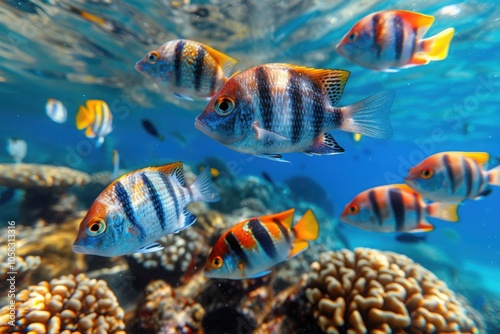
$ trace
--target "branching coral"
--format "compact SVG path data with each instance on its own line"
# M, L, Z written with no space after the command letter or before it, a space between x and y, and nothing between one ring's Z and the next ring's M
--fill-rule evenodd
M11 319L9 305L0 310L0 333L62 333L66 334L78 332L83 333L105 333L124 334L124 310L119 306L114 294L103 280L88 279L85 275L81 274L76 277L72 275L63 276L58 279L54 279L49 282L44 281L18 293L15 299L15 308L16 312L15 321ZM9 321L13 321L14 326L9 325Z
M314 310L314 315L323 331L327 333L424 333L477 333L477 328L451 290L432 273L405 256L389 252L358 248L353 252L346 250L335 252L326 252L321 255L318 262L312 264L306 287L306 295Z

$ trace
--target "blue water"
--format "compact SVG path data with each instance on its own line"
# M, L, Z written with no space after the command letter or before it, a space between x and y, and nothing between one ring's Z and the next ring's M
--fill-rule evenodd
M124 167L128 170L180 160L195 165L209 156L216 156L224 160L235 176L269 174L277 184L295 175L305 175L319 182L329 193L337 219L343 208L356 194L370 187L401 182L408 168L431 154L446 151L485 151L500 159L500 71L498 62L500 34L500 7L496 1L331 1L327 2L297 1L292 9L286 10L278 5L266 7L257 1L247 1L236 4L232 1L220 1L218 6L200 0L214 13L232 11L234 17L201 26L202 20L187 11L174 10L169 0L158 1L151 5L135 0L101 2L3 1L0 6L0 135L21 138L28 142L28 152L24 162L62 165L89 172L112 169L111 156L113 149L118 149ZM154 89L134 68L134 64L149 51L166 41L178 38L186 38L206 43L239 59L242 68L269 62L284 62L322 68L342 68L352 72L339 105L347 105L386 88L397 94L390 118L394 129L394 136L388 141L363 137L359 143L354 142L351 134L335 131L333 135L346 152L337 156L311 157L297 153L284 156L292 163L279 163L235 152L197 131L192 124L205 103L176 100L171 94ZM390 8L408 9L435 16L435 22L426 36L431 36L448 27L455 27L456 33L446 60L393 73L376 72L357 66L335 53L334 46L351 26L363 16L375 11ZM500 289L494 283L500 276L500 188L495 188L492 194L478 201L467 201L459 207L460 223L451 223L430 219L437 229L428 235L428 243L461 271L474 272L489 291L500 294ZM73 124L77 108L88 99L102 99L108 102L114 115L114 130L98 150ZM412 246L394 242L394 236L367 232L344 225L341 230L352 245L412 253ZM45 103L48 97L61 100L68 108L68 122L56 125L45 114ZM146 133L141 125L141 119L150 119L167 138L163 143ZM105 18L108 25L99 25L75 14L69 7L83 9ZM170 135L172 131L179 131L188 141L186 146ZM1 149L0 162L7 163L13 160ZM246 16L239 12L246 7L251 8ZM427 264L432 264L432 258L426 258Z

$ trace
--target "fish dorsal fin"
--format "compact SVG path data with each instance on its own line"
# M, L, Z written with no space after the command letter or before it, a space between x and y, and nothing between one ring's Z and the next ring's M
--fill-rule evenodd
M319 225L316 217L311 209L306 211L306 212L296 225L292 228L295 234L296 239L301 240L314 240L318 238L319 232Z
M397 188L403 191L411 193L418 194L415 190L406 184L393 184L388 187L393 188Z
M321 69L309 68L293 65L285 65L283 66L288 67L311 78L322 86L328 94L331 105L334 106L338 103L343 93L345 86L351 72L345 70L335 69Z
M231 77L231 73L232 74L235 67L238 63L238 60L235 59L225 54L206 45L202 44L203 46L210 55L212 57L219 63L223 70L224 74L227 78Z
M289 229L291 228L293 222L293 218L295 209L289 209L289 210L282 212L274 214L262 216L260 217L260 221L263 223L279 223L283 225Z
M432 16L410 11L404 10L393 10L392 12L397 16L401 18L411 26L417 33L417 39L420 39L428 30L434 21L434 17Z
M150 169L169 175L173 175L178 181L181 186L184 186L185 184L184 176L183 171L183 166L182 162L175 162L170 164L162 166L154 167L150 167Z
M289 259L295 256L296 256L307 249L308 247L308 242L303 240L298 240L294 241L292 250L290 252L287 259Z
M473 159L476 163L484 168L488 167L486 166L489 160L489 154L486 152L457 152L461 155L466 158Z
M93 123L94 119L94 115L84 106L80 106L77 113L76 118L76 126L78 130L81 130L89 126Z

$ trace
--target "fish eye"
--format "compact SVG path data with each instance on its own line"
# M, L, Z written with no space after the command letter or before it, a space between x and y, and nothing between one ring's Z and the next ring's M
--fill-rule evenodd
M430 178L433 176L433 170L426 168L427 169L423 169L420 174L421 178L425 179L429 179Z
M350 42L354 42L356 41L358 37L358 33L357 32L353 32L349 34L348 37L348 41Z
M159 57L159 53L155 51L153 51L149 53L147 57L149 63L151 64L155 64L157 61Z
M89 236L97 236L103 233L106 229L106 224L104 220L98 220L91 222L87 227L87 231L86 231Z
M212 261L212 266L217 269L221 267L223 263L223 259L219 256L216 256Z
M231 98L227 97L221 97L216 101L215 105L215 109L216 113L222 116L224 116L228 115L234 110L235 106L234 102Z
M353 205L350 205L348 209L350 214L357 214L359 211L359 206L355 204L351 204Z

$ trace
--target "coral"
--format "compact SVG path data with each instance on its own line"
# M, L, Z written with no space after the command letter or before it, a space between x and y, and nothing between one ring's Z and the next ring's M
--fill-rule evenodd
M14 327L7 324L10 320L9 306L3 307L0 311L0 332L5 333L62 333L66 334L78 332L85 333L112 333L119 334L124 333L124 311L118 304L115 296L107 286L105 281L92 279L88 279L85 275L81 274L76 277L72 275L64 276L57 279L53 279L49 282L43 281L38 284L18 293L15 298L16 322Z
M429 271L405 256L390 252L384 252L370 249L358 248L353 252L348 250L322 253L318 261L312 264L304 293L313 308L313 313L319 325L324 332L331 333L421 333L477 333L476 324L472 321L454 293L447 288L446 284Z
M193 300L176 293L174 289L168 284L161 280L157 280L150 283L144 291L143 298L139 303L134 315L132 323L128 326L130 333L141 333L145 332L152 333L173 333L183 334L198 333L205 313L204 308Z
M10 276L9 272L15 272L16 284L16 289L21 289L31 284L31 280L34 272L39 268L41 261L40 256L28 256L24 257L20 256L15 256L13 263L9 258L9 263L8 261L7 252L0 254L0 295L5 296L8 289L9 282L7 280ZM11 263L14 267L12 270L10 266Z

